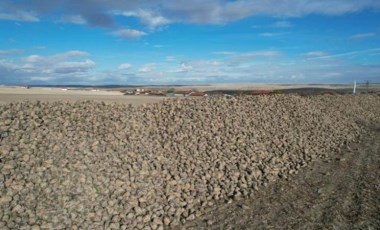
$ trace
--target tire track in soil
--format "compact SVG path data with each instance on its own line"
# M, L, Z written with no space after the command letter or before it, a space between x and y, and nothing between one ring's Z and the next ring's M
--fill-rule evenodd
M318 160L302 170L299 174L290 176L287 180L281 180L265 188L260 189L252 198L238 201L228 204L219 204L203 216L178 228L179 229L380 229L380 126L376 125L359 143L355 143L343 148L340 152L330 154L330 159Z

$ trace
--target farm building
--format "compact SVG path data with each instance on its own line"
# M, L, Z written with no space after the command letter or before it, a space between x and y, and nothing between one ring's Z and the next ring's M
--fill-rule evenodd
M182 91L184 90L180 91L176 91L174 92L174 96L179 97L183 97L189 94L191 92L187 91Z
M192 92L187 95L189 96L201 96L205 97L206 96L207 98L208 95L206 93L202 92Z

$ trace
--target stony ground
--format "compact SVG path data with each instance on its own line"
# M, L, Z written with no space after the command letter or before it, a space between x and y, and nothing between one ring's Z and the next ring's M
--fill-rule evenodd
M358 143L354 143L344 147L339 153L322 161L315 161L295 175L290 176L288 180L282 180L256 192L253 198L244 199L229 203L222 203L209 210L207 214L196 220L188 222L176 229L312 229L380 229L380 125L373 125L370 132Z
M232 204L244 198L254 198L257 193L278 182L287 180L311 163L333 158L340 152L343 147L369 134L368 124L380 124L380 101L378 96L326 96L304 97L288 95L267 96L190 100L171 100L158 104L136 107L118 104L108 104L88 101L73 103L56 102L52 103L16 103L0 106L0 228L11 229L71 228L76 229L154 229L173 228L199 220L214 208L224 202Z

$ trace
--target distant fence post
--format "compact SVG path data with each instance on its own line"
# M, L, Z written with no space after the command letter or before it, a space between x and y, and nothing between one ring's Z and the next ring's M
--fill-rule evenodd
M356 79L354 82L353 94L356 94Z
M370 83L367 79L366 84L366 92L368 95L369 91L369 85Z

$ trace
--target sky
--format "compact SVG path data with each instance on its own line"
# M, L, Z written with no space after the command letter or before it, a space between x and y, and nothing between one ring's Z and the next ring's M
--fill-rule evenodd
M0 85L80 84L93 85L116 84L126 85L141 84L201 84L224 83L351 83L355 80L359 82L380 82L380 0L374 0L175 0L142 0L136 1L114 0L0 0Z

